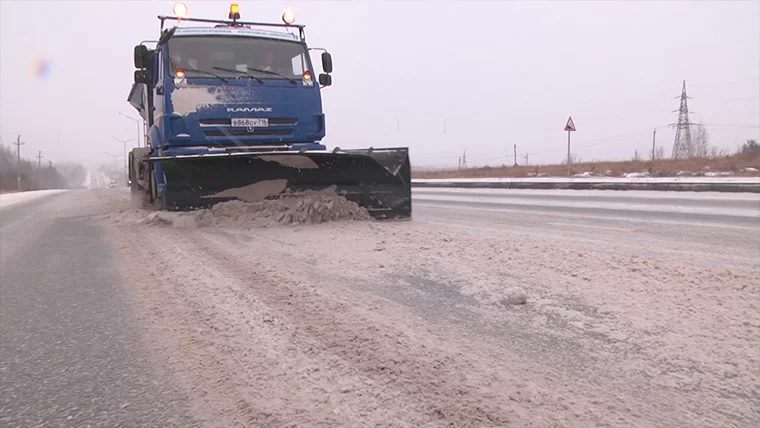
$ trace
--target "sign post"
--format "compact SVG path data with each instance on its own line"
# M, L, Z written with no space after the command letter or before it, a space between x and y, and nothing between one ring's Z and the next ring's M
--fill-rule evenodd
M577 131L573 121L571 115L568 120L564 129L567 133L568 137L567 142L567 172L568 178L570 175L571 153L571 147L570 138L571 132Z

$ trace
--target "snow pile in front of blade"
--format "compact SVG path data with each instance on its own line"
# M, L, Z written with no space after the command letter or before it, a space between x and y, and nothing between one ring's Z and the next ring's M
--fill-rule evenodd
M366 221L372 219L366 209L340 195L324 192L307 192L290 194L276 199L251 202L236 200L216 204L210 208L186 213L154 212L143 219L140 223L155 226L244 228L267 227L282 225L290 226L341 221Z
M314 194L303 194L271 200L250 203L237 200L217 204L209 209L194 213L198 226L233 227L284 225L315 224L339 221L364 220L371 220L368 212L357 204L338 195Z

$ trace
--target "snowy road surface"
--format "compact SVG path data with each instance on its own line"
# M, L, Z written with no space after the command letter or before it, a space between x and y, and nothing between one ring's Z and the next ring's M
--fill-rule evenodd
M416 192L413 222L381 223L360 222L246 229L198 228L141 224L148 213L132 209L124 189L96 189L52 195L0 210L0 426L259 426L471 426L754 427L760 425L760 240L757 201L724 195L639 195L626 202L618 192L589 193L540 191L499 193ZM528 303L513 304L523 292Z

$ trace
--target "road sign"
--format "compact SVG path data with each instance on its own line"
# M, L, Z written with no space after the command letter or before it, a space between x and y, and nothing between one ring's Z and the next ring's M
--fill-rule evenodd
M569 117L565 127L564 130L569 132L572 131L576 131L576 128L573 121L572 117Z

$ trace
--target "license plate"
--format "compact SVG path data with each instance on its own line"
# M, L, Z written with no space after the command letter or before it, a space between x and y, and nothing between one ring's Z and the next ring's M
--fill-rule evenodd
M264 118L231 118L231 126L236 127L269 127L268 119Z

